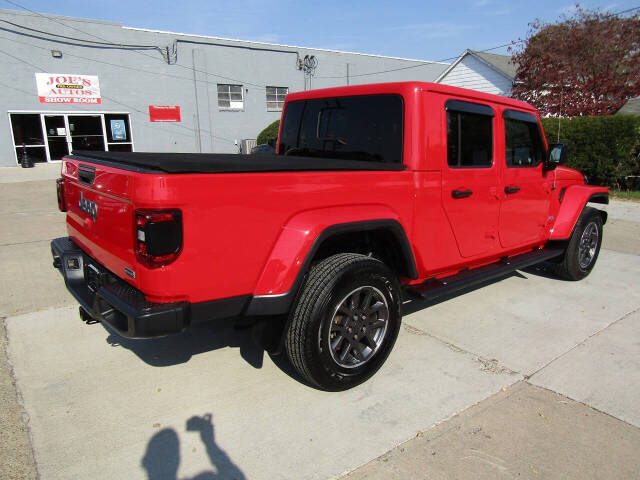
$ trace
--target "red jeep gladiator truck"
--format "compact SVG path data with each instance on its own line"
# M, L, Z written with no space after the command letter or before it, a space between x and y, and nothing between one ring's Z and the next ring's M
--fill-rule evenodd
M66 212L67 237L51 241L54 264L79 303L82 319L102 322L121 335L138 339L180 332L191 325L227 317L280 319L280 346L301 376L313 385L326 390L345 390L369 378L384 363L398 335L404 295L433 299L540 262L550 262L561 277L577 281L590 273L598 256L606 213L586 205L590 202L608 203L608 189L586 185L582 173L560 165L565 155L565 145L547 143L534 107L513 99L431 83L405 82L333 88L289 94L284 105L276 155L79 152L64 158L58 186L59 209Z

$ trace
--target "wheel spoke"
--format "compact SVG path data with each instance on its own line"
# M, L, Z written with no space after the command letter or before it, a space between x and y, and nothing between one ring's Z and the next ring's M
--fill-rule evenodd
M369 290L368 290L365 295L364 299L361 304L360 308L362 309L360 310L366 311L370 306L373 296L373 291Z
M353 309L349 307L346 303L347 302L343 302L338 309L338 312L348 317L353 317L354 313Z
M350 300L350 305L352 310L356 310L358 308L360 300L360 296L361 292L359 289L358 291L354 292Z
M338 347L342 345L346 339L343 335L337 335L331 344L331 348L334 352L338 351Z
M370 347L373 351L375 349L376 343L374 339L374 333L370 330L368 330L365 335L363 339L366 340L366 344L367 342L369 349Z
M365 311L365 315L369 316L370 315L379 311L386 307L385 303L384 303L380 301L375 302L370 308Z
M362 352L363 348L362 344L358 342L352 342L351 346L353 350L353 356L358 360L364 360L364 357Z
M342 343L346 346L344 348L342 351L339 356L339 361L344 362L352 347L350 342L348 341Z
M369 331L374 330L376 330L384 327L386 322L383 320L377 319L370 322L368 327Z

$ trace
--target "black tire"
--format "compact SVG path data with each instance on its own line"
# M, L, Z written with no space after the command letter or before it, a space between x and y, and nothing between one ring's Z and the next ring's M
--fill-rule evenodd
M598 257L602 241L603 228L602 217L599 210L590 207L586 207L580 216L575 226L561 262L555 266L556 274L565 279L576 281L585 278L592 270Z
M311 384L328 391L347 390L367 380L382 366L396 341L401 321L401 292L398 280L392 271L383 263L376 259L359 254L343 253L326 258L311 268L291 313L285 339L286 350L290 362L302 377ZM346 308L351 314L342 314ZM331 342L337 345L334 349Z

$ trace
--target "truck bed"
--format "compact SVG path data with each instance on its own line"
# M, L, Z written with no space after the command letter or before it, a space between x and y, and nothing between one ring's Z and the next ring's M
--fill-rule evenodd
M386 163L373 161L335 158L274 155L270 154L227 154L123 152L83 151L75 151L68 158L100 164L143 173L155 173L162 172L171 174L186 173L228 173L310 171L399 171L404 169L402 163Z

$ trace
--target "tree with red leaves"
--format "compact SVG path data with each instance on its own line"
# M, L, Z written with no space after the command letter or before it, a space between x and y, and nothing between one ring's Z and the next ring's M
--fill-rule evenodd
M518 66L512 96L534 104L542 114L568 116L613 114L630 98L640 95L640 18L637 14L625 17L597 11L585 11L578 5L574 16L561 18L558 24L545 24L538 20L530 24L530 32L522 48L513 52L512 61Z

